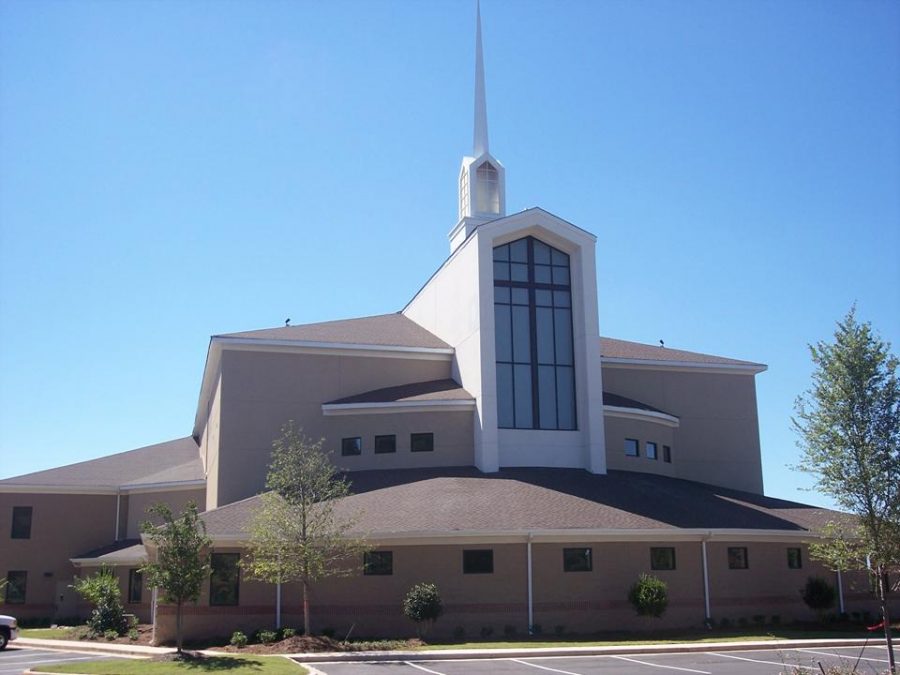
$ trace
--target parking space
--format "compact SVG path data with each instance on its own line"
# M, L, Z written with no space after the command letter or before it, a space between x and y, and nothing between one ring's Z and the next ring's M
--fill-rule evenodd
M0 653L0 675L18 675L33 666L50 664L94 660L113 660L117 658L96 654L55 650L47 650L17 646L12 642L9 647Z
M804 675L821 672L819 664L825 667L841 664L853 665L858 660L864 671L870 673L885 672L888 663L886 649L882 646L869 646L864 649L860 647L769 649L762 650L716 651L684 653L549 657L441 660L426 660L356 663L319 663L309 664L325 675L419 675L424 672L439 675L544 675L555 673L566 675L661 675L667 672L673 675L693 673L697 675Z

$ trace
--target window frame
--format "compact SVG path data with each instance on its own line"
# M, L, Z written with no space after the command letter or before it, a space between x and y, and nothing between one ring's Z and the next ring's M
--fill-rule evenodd
M128 578L128 587L127 604L142 604L143 576L139 568L130 568ZM135 588L137 592L135 600Z
M645 441L645 455L647 459L656 460L658 459L658 444L653 441Z
M650 547L650 569L656 571L673 571L677 569L677 560L675 547ZM666 556L666 558L659 557Z
M672 457L671 446L663 444L663 463L672 463Z
M363 576L393 576L393 550L374 550L363 553Z
M593 564L592 547L568 547L563 549L563 571L566 573L589 572L593 572ZM579 558L574 556L579 553L586 554Z
M748 547L745 546L727 547L727 553L728 569L733 570L745 570L749 569L749 558Z
M240 598L240 553L230 552L212 552L210 556L210 563L209 606L238 606ZM217 588L230 582L228 579L218 579L217 575L222 573L223 569L217 569L216 562L217 559L230 559L234 561L233 564L234 580L229 583L233 583L233 602L230 599L223 601L218 600Z
M33 522L33 506L12 506L12 514L10 534L10 539L17 539L26 540L31 539L32 526ZM23 523L23 517L25 522Z
M802 554L802 547L787 547L787 565L788 569L803 569Z
M415 432L410 434L410 452L434 452L434 432ZM428 440L427 447L417 447L417 440Z
M8 570L6 577L7 584L3 590L3 600L5 604L15 605L26 604L27 592L27 580L28 574L26 570ZM20 595L14 595L11 600L9 592L13 589L20 591ZM14 582L14 575L19 580Z
M396 444L396 434L388 434L384 435L375 435L374 437L373 450L374 454L387 454L396 453L397 449ZM385 442L385 439L390 439L390 449L379 448L379 441Z
M358 435L353 437L344 437L341 441L341 457L358 456L362 455L362 438ZM351 447L349 443L355 443L355 448Z
M464 575L494 574L494 550L492 549L464 549L462 552L462 570Z
M640 457L640 443L639 439L629 438L626 437L624 440L624 453L626 457ZM629 443L633 443L634 453L629 452Z

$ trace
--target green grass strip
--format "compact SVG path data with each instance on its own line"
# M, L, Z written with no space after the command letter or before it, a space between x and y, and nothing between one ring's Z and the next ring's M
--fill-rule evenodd
M225 656L207 657L201 660L181 662L175 661L155 661L134 659L109 661L83 661L74 663L36 666L32 669L36 672L55 673L79 673L87 675L162 675L182 673L196 675L203 673L227 673L231 675L303 675L308 672L305 668L286 658L274 656L247 655L249 656Z

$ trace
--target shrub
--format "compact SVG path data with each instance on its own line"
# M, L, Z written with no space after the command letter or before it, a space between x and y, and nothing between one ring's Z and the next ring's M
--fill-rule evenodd
M817 613L820 621L824 621L827 611L836 603L836 592L833 586L823 579L816 577L809 577L801 593L803 600L808 607Z
M278 639L278 635L277 631L271 630L259 630L258 633L258 638L261 643L266 644L270 644L276 642Z
M119 636L119 632L113 629L109 629L103 633L104 638L109 641L115 641Z
M93 636L102 635L108 638L108 633L115 633L113 639L125 633L128 627L123 608L118 581L112 570L103 566L96 574L90 576L77 579L71 587L94 606L87 624Z
M413 586L407 593L403 601L403 614L417 624L417 632L421 634L421 627L425 624L432 624L443 614L443 607L440 595L436 585L429 583L421 583Z
M139 631L135 628L130 628L127 633L128 638L132 641L137 641L140 637Z
M292 628L284 628L282 631L282 635L284 639L293 638L296 634L296 629Z
M657 577L643 573L628 592L628 599L635 609L638 615L645 616L661 617L665 611L668 603L666 583Z
M230 640L230 644L238 648L244 648L248 643L248 637L243 632L239 631L235 631L232 635Z

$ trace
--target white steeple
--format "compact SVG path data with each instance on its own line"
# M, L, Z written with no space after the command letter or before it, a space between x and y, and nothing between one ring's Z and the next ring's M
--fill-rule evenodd
M481 30L480 1L476 2L475 78L473 156L467 156L463 158L459 175L459 221L449 234L451 251L455 250L479 224L505 216L505 169L489 152L488 132L483 55Z

